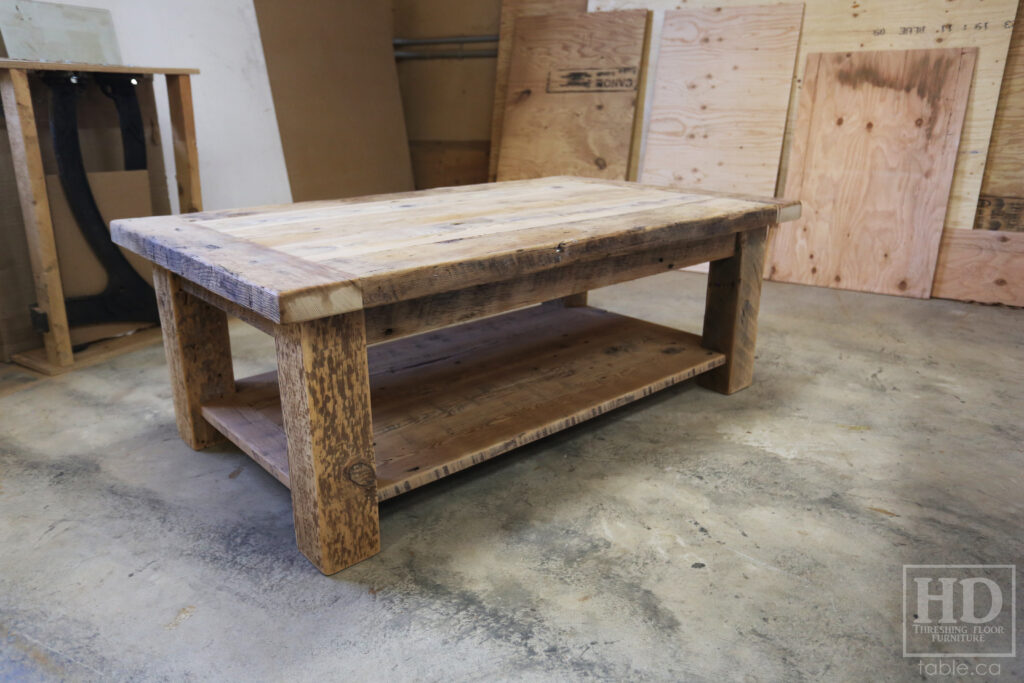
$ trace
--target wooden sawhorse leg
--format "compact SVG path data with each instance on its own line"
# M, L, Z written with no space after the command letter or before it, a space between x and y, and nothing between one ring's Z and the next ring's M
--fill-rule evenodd
M702 347L726 354L726 364L699 376L696 381L702 386L729 395L752 384L758 314L767 231L766 227L738 233L736 237L736 251L732 257L710 262L702 343Z
M154 267L153 276L173 394L177 425L182 439L191 447L198 450L221 440L222 436L201 414L202 404L235 391L227 318L225 313L183 290L178 276L160 267Z
M300 551L324 574L331 574L376 554L380 550L377 493L364 317L362 310L317 320L278 326L276 337L278 369L296 536Z

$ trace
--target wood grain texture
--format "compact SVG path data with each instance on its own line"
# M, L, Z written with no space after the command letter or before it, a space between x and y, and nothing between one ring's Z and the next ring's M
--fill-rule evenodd
M490 137L490 152L488 162L488 181L497 181L497 173L503 129L508 81L516 21L520 17L553 14L584 13L587 9L587 0L502 0L501 5L499 33Z
M254 0L255 8L293 200L298 201L343 197L413 189L413 179L393 51L389 3L372 2L336 2L332 0L307 0L299 4L282 0Z
M179 277L161 268L155 268L153 275L175 408L176 420L181 438L192 448L201 449L221 439L220 433L201 416L202 403L231 394L234 390L234 379L226 314L184 291Z
M194 68L158 67L148 67L129 65L99 64L77 63L54 61L38 61L15 59L0 59L0 69L11 69L31 71L67 71L101 73L197 75L200 71Z
M733 234L686 242L682 246L663 247L553 268L520 278L491 283L365 309L366 343L375 344L536 304L556 300L568 306L586 306L586 290L644 277L687 265L731 256L736 248ZM189 281L182 281L185 291L272 336L276 334L277 323Z
M551 15L518 18L516 24L497 171L498 181L534 178L560 174L625 180L630 166L633 129L646 46L648 13L641 11ZM577 86L561 82L579 74L588 84ZM599 72L615 75L600 77Z
M279 328L276 338L280 390L295 527L299 550L322 572L329 575L375 554L380 550L373 435L371 424L369 383L362 311Z
M767 234L767 228L742 233L736 236L736 254L730 258L712 261L710 265L704 323L701 345L705 348L725 353L726 364L700 377L698 382L703 386L728 395L749 386L753 380L753 367L756 344L757 322Z
M477 185L384 196L113 222L113 241L274 322L296 322L521 277L550 268L750 229L781 220L794 202L702 195L619 182L579 178L549 178L538 180Z
M645 183L774 196L804 5L787 5L691 9L665 12L658 54L649 127L640 179Z
M388 499L722 365L725 356L700 348L697 336L595 309L541 306L370 348L369 354L374 436L376 443L376 496L380 500ZM237 395L207 404L203 414L222 425L225 434L294 491L294 479L278 455L286 448L275 372L240 381Z
M976 55L975 49L948 49L810 54L800 104L799 121L786 183L786 196L802 201L803 218L779 227L770 246L769 277L774 280L923 298L929 297Z
M1024 132L1024 22L1018 21L1014 26L998 101L989 149L981 187L977 218L975 224L975 229L1024 231Z
M202 210L202 203L198 159L198 151L192 101L190 75L167 75L167 85L170 116L172 128L173 144L180 213L192 213Z
M11 69L0 71L0 89L29 255L35 288L36 306L48 316L49 331L42 335L48 364L52 366L68 366L73 362L73 358L53 228L50 213L35 116L27 74L21 70Z
M779 177L785 180L797 111L797 105L808 54L818 52L926 49L938 47L978 47L977 71L969 99L950 197L945 227L969 229L973 226L997 100L1018 0L857 0L849 3L832 0L804 0L805 13L797 60L797 70L791 95L790 112L782 154L783 164ZM641 8L661 11L699 7L740 7L750 5L752 0L589 0L589 11L621 10Z
M932 290L933 297L988 303L998 303L1016 306L1024 306L1024 233L1004 231L968 230L951 230L944 233Z

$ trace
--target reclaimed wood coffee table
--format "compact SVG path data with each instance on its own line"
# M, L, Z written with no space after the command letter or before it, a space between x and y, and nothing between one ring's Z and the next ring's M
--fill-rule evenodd
M696 194L623 182L558 177L341 200L114 221L113 241L154 262L156 286L179 431L184 441L197 450L226 436L291 490L298 548L324 573L333 573L379 552L378 503L694 376L704 386L729 394L750 385L766 234L770 225L799 217L799 204L790 201ZM702 337L586 306L586 290L711 260ZM233 376L227 313L275 336L278 372L236 381Z

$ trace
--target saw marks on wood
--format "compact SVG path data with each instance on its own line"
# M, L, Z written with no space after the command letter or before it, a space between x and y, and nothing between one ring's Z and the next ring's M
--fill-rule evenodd
M692 9L666 12L662 28L641 180L646 183L769 196L774 196L804 5L800 4L770 6Z
M930 294L955 161L976 55L975 49L938 49L932 50L813 54L808 57L786 186L786 197L803 202L803 217L776 230L768 270L774 280L923 298Z
M498 180L514 180L565 174L610 179L626 179L630 163L634 121L646 49L648 13L644 11L522 17L516 22L498 167Z

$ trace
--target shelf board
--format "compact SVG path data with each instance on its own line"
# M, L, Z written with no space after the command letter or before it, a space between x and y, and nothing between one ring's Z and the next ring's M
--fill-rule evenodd
M592 308L543 305L374 346L368 349L379 500L388 499L623 405L724 364L725 355L701 348L699 336ZM286 486L288 482L287 449L275 371L237 382L237 392L203 406L203 416Z

